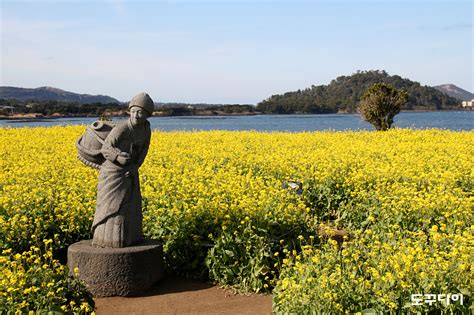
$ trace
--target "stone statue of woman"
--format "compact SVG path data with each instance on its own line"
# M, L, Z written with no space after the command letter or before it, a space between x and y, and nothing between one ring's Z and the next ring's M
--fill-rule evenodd
M105 139L100 151L105 159L100 168L98 183L97 202L92 228L93 237L92 245L98 247L119 248L133 245L141 242L143 238L142 231L142 211L141 206L142 202L140 190L138 169L143 163L148 151L151 136L150 125L147 119L153 112L154 102L147 93L140 93L132 98L129 104L130 116L128 120L120 122L113 128Z

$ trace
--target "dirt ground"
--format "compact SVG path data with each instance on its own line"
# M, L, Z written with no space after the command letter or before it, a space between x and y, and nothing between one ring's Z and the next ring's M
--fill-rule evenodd
M139 297L121 297L99 298L95 299L97 315L121 314L243 314L262 315L271 314L271 295L263 295L253 294L248 296L244 295L235 295L232 291L223 289L213 285L196 281L185 279L175 276L167 275L145 294Z

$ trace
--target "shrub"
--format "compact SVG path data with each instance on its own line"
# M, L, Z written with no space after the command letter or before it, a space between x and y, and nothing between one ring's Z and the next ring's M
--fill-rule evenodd
M381 83L376 83L370 87L362 97L358 107L358 110L364 120L372 124L377 130L384 131L389 129L393 123L393 117L400 112L401 108L408 100L408 93L405 91L399 91L389 84Z
M53 240L45 239L43 249L33 245L29 250L22 253L14 253L9 249L3 251L0 260L2 267L0 282L0 310L2 314L17 313L26 313L33 311L41 313L55 312L73 314L91 314L94 309L94 302L91 295L81 281L68 276L68 268L57 261L53 257L51 244ZM73 272L80 272L78 269Z

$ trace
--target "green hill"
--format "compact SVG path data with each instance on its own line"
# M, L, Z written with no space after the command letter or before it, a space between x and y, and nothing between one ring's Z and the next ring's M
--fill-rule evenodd
M117 99L104 95L98 95L80 94L62 90L57 88L51 87L27 88L4 86L0 86L0 99L14 99L18 101L50 101L73 102L77 102L82 104L89 103L100 103L104 104L115 103L120 103Z
M274 95L263 101L257 104L257 110L267 113L277 113L281 114L298 113L329 113L346 112L351 113L355 112L360 99L367 89L372 84L381 82L390 84L399 89L405 89L409 95L409 99L403 110L435 110L456 109L462 107L459 100L439 91L432 87L419 85L420 83L405 79L397 75L390 76L386 71L374 70L376 71L359 71L349 76L341 76L332 81L329 85L312 86L306 89Z

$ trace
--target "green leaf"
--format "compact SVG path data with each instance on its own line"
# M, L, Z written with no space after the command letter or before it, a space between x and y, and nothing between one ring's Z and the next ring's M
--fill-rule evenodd
M464 296L470 296L471 294L471 292L466 288L463 288L459 289L459 292Z

